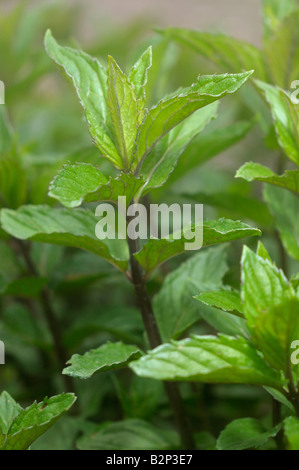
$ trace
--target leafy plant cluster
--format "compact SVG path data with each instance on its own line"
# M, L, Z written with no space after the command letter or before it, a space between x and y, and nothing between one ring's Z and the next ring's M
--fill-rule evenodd
M299 369L294 345L299 339L299 224L299 105L292 99L292 82L299 78L299 3L295 0L263 0L263 49L224 35L169 27L149 39L142 38L142 24L120 32L118 43L135 44L137 38L145 47L128 55L121 44L117 48L113 37L83 53L73 41L70 47L60 45L69 41L75 9L62 29L56 6L42 5L32 12L19 6L3 19L0 50L3 57L11 49L10 67L3 78L7 87L7 106L0 106L0 294L1 298L0 339L5 343L6 365L1 367L0 424L0 449L8 449L250 449L299 449ZM126 196L127 203L204 203L203 248L196 253L185 252L184 237L150 238L141 244L136 240L120 238L99 240L95 234L95 208L101 202L117 203L119 196ZM111 55L106 61L94 57L105 56L111 49L126 66L120 66ZM74 88L73 96L53 66L53 62ZM36 49L47 26L44 49ZM27 404L40 399L23 409L12 396ZM52 91L42 91L49 80ZM24 91L31 97L19 99ZM47 25L48 17L58 19ZM193 84L185 84L190 75Z

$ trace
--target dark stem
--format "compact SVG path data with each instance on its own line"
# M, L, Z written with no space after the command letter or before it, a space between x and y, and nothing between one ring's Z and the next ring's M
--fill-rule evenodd
M139 249L138 241L128 238L128 242L130 254L131 274L131 282L133 283L138 303L151 348L155 348L162 344L160 333L156 321L149 296L146 288L146 284L139 264L135 258L134 255ZM182 442L186 449L195 449L195 444L189 422L185 412L184 405L180 392L176 383L172 382L164 382L165 391L166 391L170 405L173 411L177 427L179 431Z
M48 288L44 287L41 292L39 298L43 311L51 333L54 345L57 360L60 366L61 370L65 367L67 360L69 359L67 351L63 345L61 329L60 323L57 319L52 307L50 295ZM29 247L21 240L15 239L13 240L25 262L28 270L33 276L39 276L37 269L30 255ZM66 375L62 375L66 391L74 391L74 386L72 378Z

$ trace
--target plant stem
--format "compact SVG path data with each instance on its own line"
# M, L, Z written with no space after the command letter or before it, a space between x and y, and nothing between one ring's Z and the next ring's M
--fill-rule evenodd
M51 333L54 345L56 356L61 369L63 369L69 357L66 349L63 344L60 324L57 319L52 307L50 295L48 288L44 287L41 292L39 298L47 323ZM14 241L25 262L29 272L34 276L39 276L37 269L32 259L27 245L22 240L14 239ZM74 391L74 386L72 378L66 375L62 375L66 391Z
M146 284L139 264L135 258L134 255L139 249L138 241L128 238L128 242L130 254L131 274L131 281L134 287L138 303L151 348L155 348L163 343L160 334L156 321L149 296L146 288ZM165 390L171 407L173 411L177 427L181 437L182 442L186 449L195 449L195 445L189 422L185 412L184 405L180 392L176 383L172 382L164 382Z

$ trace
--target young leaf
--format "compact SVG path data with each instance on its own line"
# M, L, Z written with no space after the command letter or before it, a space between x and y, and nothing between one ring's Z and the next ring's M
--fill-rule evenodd
M131 174L122 173L115 178L110 177L108 180L97 168L88 164L80 163L74 165L66 164L58 173L50 185L49 192L49 196L59 200L60 203L69 208L80 206L84 202L98 202L106 200L112 201L117 203L119 196L126 196L128 205L138 192L144 183L141 178L136 178Z
M118 422L105 424L99 428L99 430L94 432L90 435L85 435L77 440L77 445L78 449L83 450L152 450L175 449L179 447L179 441L178 436L175 432L168 430L160 429L145 421L133 419Z
M233 421L222 431L217 441L217 450L241 450L261 447L271 438L275 437L281 428L281 423L268 431L257 419L249 418L242 418Z
M250 182L255 180L264 182L272 184L289 190L295 192L293 193L299 194L299 170L293 170L287 171L282 175L278 175L274 173L271 169L260 164L252 162L248 162L243 165L237 172L235 178L242 178Z
M107 70L107 100L110 112L111 119L114 130L115 139L118 153L121 157L124 169L129 170L132 159L132 152L137 134L138 127L142 120L143 116L138 107L137 97L133 86L129 83L128 79L111 56L109 56Z
M139 263L144 269L148 275L158 266L174 256L181 254L185 251L185 245L188 241L183 234L180 239L167 238L157 239L153 238L149 240L139 252L135 256ZM250 236L256 236L260 235L260 231L245 224L227 219L220 219L216 221L204 221L202 228L203 232L203 247L226 242ZM195 226L190 227L193 233Z
M287 93L279 87L275 87L269 84L256 80L256 84L264 93L271 110L272 115L274 122L277 139L279 144L289 158L299 166L299 111L298 113L299 105L293 104Z
M27 450L33 442L40 436L46 432L59 418L69 410L74 403L76 399L75 395L71 393L63 394L49 398L45 398L40 404L35 403L23 410L16 416L11 425L4 444L3 446L3 450Z
M129 366L137 375L168 381L196 381L208 383L242 383L260 385L267 385L276 389L281 390L284 384L279 372L269 367L262 359L256 349L246 339L221 335L217 337L209 336L197 336L177 342L173 341L169 344L165 344L155 349L136 361L132 362Z
M122 270L126 269L128 254L127 243L123 240L100 240L96 238L95 231L97 220L92 212L80 209L54 209L48 206L29 205L22 207L16 211L5 209L1 211L0 218L2 227L6 232L15 237L24 240L29 240L84 249L100 256Z
M244 72L245 73L205 76L200 76L197 81L191 87L179 90L178 94L162 100L154 107L149 111L140 127L138 137L136 143L136 155L137 161L142 163L157 142L173 128L197 110L229 94L236 92L248 79L254 71Z
M147 79L148 71L152 65L152 47L150 46L141 56L138 60L133 66L128 77L129 81L135 88L136 95L138 99L143 105L145 100L145 88L147 83Z
M45 45L47 52L50 57L72 80L81 104L83 106L91 135L100 151L103 156L108 159L119 168L123 168L123 163L114 143L109 118L107 99L107 76L106 71L99 61L91 57L86 53L69 48L60 46L54 38L50 30L48 30L45 36Z
M204 292L194 297L197 300L207 305L216 307L227 312L233 312L241 314L240 316L243 316L243 308L239 292L234 290L222 289L218 291Z
M133 360L138 359L141 355L141 351L136 346L128 345L119 342L117 343L108 343L103 345L96 349L89 351L83 355L74 354L67 364L71 364L63 370L63 374L77 378L86 379L90 377L97 372L103 372L114 369L125 367Z
M80 206L82 202L87 200L89 195L97 191L101 185L107 183L107 178L97 168L92 165L84 163L78 163L74 165L68 163L58 173L50 184L49 189L49 196L59 200L60 203L69 208Z

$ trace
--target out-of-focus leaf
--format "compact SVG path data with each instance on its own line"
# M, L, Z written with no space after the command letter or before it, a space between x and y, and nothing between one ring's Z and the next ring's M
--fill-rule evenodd
M197 52L222 68L225 68L235 73L244 70L255 69L255 75L261 79L266 79L266 72L261 51L249 43L221 34L216 34L177 28L168 28L166 33L178 41L189 46Z
M281 423L270 430L267 430L258 420L251 418L242 418L233 421L222 431L217 441L217 450L240 450L254 448L258 448L262 446L271 438L275 437L281 428Z
M270 37L278 28L284 18L294 11L299 8L298 0L286 0L282 2L279 0L262 0L263 12L264 34L266 38Z
M298 260L299 260L299 217L298 219L299 201L298 196L291 193L280 188L277 188L273 186L267 186L264 191L264 197L274 217L275 223L280 235L281 239L286 250L290 256Z
M193 324L200 319L204 309L209 316L211 309L207 307L200 308L200 306L192 297L199 292L212 288L217 289L222 285L222 279L227 270L226 255L226 247L220 247L210 248L196 254L168 275L160 291L154 298L153 305L155 315L163 340L167 341L171 338L176 338L183 332Z
M170 178L170 182L173 182L195 167L209 160L223 152L235 144L241 141L248 133L252 128L253 123L245 121L234 123L226 127L207 131L202 135L195 139L194 145L190 145L184 152L182 156L179 160L176 168Z
M179 439L177 434L172 431L158 428L145 421L134 419L113 423L109 423L105 424L97 431L89 435L81 437L77 442L77 447L81 450L153 450L174 449L179 447Z

